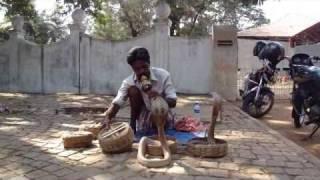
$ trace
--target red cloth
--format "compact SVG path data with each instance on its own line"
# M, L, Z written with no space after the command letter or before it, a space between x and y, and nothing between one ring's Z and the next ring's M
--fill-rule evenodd
M205 128L202 122L195 118L190 116L186 116L188 117L182 117L179 121L175 123L175 129L178 131L191 132L198 131L206 129Z

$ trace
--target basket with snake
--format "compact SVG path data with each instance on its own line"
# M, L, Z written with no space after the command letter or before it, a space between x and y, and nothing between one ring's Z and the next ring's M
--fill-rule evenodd
M226 155L228 150L228 145L226 141L222 139L215 138L215 125L219 114L220 115L221 115L222 105L222 98L219 96L215 95L213 97L212 114L212 118L208 128L208 136L203 138L194 138L187 142L187 149L188 153L194 156L199 157L212 157L210 158L218 157L222 157Z
M158 151L159 145L154 146L156 140L146 136L142 137L139 143L138 150L137 158L138 162L144 166L152 168L159 167L168 166L171 162L171 151L169 147L167 137L165 134L164 128L168 114L169 108L167 103L161 96L157 96L157 97L150 99L151 105L151 116L152 122L156 125L158 134L158 139L161 145L161 152L162 157L158 158L149 158L148 155L154 154L158 155L161 153ZM146 76L142 76L141 81L143 89L151 89L151 82Z

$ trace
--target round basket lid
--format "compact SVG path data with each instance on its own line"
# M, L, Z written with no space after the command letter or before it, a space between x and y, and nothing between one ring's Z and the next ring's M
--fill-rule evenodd
M125 129L129 128L128 124L126 123L121 122L117 122L112 124L111 125L110 129L105 129L100 132L99 137L99 138L103 138L104 139L110 137L115 134L125 130Z

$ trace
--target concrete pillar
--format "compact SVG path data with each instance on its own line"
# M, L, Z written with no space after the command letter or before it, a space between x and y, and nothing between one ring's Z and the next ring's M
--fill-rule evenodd
M12 18L12 22L13 30L14 31L10 32L10 38L17 39L24 39L25 32L23 28L24 24L24 18L25 17L17 15L19 16L15 16Z
M237 96L237 66L238 56L237 33L237 29L233 26L226 25L222 26L213 26L213 39L214 45L213 54L214 62L213 75L214 77L213 90L221 94L224 98L228 100L235 101Z
M76 61L73 63L75 66L75 72L73 83L74 81L74 86L78 86L78 92L79 94L83 92L83 90L87 83L87 80L86 82L88 76L87 71L88 67L85 66L87 66L87 62L81 60L83 59L81 55L81 40L86 28L84 21L86 17L85 12L81 9L76 9L72 14L73 23L69 24L70 34L70 39L72 43L73 48L72 51L74 51L74 57L73 61ZM87 92L86 89L85 92Z
M6 44L10 47L9 54L9 88L10 92L18 92L19 88L19 64L18 59L22 59L19 57L20 53L19 44L24 38L25 33L23 28L24 24L24 18L25 17L17 15L19 16L15 16L11 19L12 21L13 30L10 32L10 36L9 40Z
M155 50L155 59L151 60L151 65L154 66L163 68L169 70L169 37L170 21L168 18L171 12L170 6L163 0L159 0L155 8L156 18L154 21L155 33L154 38L155 46L154 44Z

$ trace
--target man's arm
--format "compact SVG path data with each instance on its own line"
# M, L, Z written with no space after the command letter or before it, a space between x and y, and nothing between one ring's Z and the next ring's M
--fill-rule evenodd
M121 107L125 102L127 100L127 96L128 92L129 84L125 79L122 83L122 84L118 91L117 95L113 100L109 107L108 108L106 112L106 117L105 115L104 122L102 122L108 126L109 126L111 122L111 119L115 117Z
M111 104L109 108L108 107L106 114L106 118L108 118L110 120L115 117L118 112L120 108L120 106L116 104L112 103Z
M177 99L176 91L174 87L171 79L170 74L168 74L168 75L164 82L164 87L165 99L168 104L169 107L172 108L176 107Z

